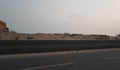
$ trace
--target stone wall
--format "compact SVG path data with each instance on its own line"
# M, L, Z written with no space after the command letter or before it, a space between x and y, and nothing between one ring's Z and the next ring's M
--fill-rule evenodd
M6 23L2 21L0 21L0 32L5 32L6 30Z

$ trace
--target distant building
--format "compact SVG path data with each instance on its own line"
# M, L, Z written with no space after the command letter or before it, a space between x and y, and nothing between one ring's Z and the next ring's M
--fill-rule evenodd
M6 23L0 20L0 32L6 32Z

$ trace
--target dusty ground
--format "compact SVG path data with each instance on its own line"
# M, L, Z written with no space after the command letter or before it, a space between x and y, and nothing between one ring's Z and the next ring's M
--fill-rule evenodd
M0 40L114 40L118 38L116 37L105 35L90 35L76 34L62 33L64 34L60 33L62 34L46 34L42 33L30 34L19 33L13 32L0 32Z

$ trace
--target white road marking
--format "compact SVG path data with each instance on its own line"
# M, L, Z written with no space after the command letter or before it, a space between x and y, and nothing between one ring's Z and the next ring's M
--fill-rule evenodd
M114 57L104 58L104 60L107 60L116 59L120 58L120 56L118 57Z
M39 69L51 67L62 66L74 64L73 62L69 62L69 63L58 64L45 66L37 67L30 68L22 69L20 70L30 70Z

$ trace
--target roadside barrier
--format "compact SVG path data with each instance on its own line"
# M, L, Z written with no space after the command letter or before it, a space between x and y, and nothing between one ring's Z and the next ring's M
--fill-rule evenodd
M80 50L93 49L103 49L107 48L105 49L110 48L119 48L120 46L120 40L0 40L0 54L12 54L23 53L27 53L42 52L49 52L64 51Z

